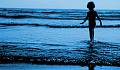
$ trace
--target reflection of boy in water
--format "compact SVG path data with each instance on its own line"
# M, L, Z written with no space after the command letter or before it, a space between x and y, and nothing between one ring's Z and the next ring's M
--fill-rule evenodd
M91 41L94 41L94 29L96 25L96 16L100 22L101 27L102 25L102 23L96 11L94 11L95 6L94 2L89 2L87 5L87 9L88 7L90 11L88 13L87 11L87 16L83 22L79 24L84 24L82 23L86 22L87 19L89 19L89 27L90 37Z

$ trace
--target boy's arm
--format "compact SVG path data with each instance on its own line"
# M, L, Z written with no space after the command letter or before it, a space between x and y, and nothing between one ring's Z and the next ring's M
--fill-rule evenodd
M88 15L82 23L79 24L81 24L85 23L88 18Z
M97 17L100 22L101 27L102 25L102 24L101 20L98 15L97 13Z

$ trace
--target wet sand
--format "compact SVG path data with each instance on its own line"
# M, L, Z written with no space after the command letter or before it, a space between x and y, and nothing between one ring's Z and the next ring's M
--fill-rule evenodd
M29 64L0 64L0 70L90 70L87 66L82 66L84 67L77 65L43 65ZM120 67L110 66L97 66L93 69L90 69L93 70L120 70Z

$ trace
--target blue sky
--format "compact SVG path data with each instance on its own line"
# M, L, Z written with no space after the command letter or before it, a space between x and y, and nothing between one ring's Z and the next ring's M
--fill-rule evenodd
M42 8L57 9L87 9L86 6L86 4L90 1L94 1L96 6L96 9L116 9L120 10L120 0L0 0L0 8Z

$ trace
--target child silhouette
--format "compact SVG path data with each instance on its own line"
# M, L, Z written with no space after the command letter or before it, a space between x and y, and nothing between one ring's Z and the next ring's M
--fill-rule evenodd
M82 23L86 22L87 19L89 19L89 28L90 38L93 43L94 40L94 29L96 25L96 16L100 22L101 27L102 25L102 24L101 20L98 15L96 11L94 11L95 6L94 2L88 2L87 7L87 8L91 11L87 12L87 15L84 21L81 23L79 24L84 24Z

